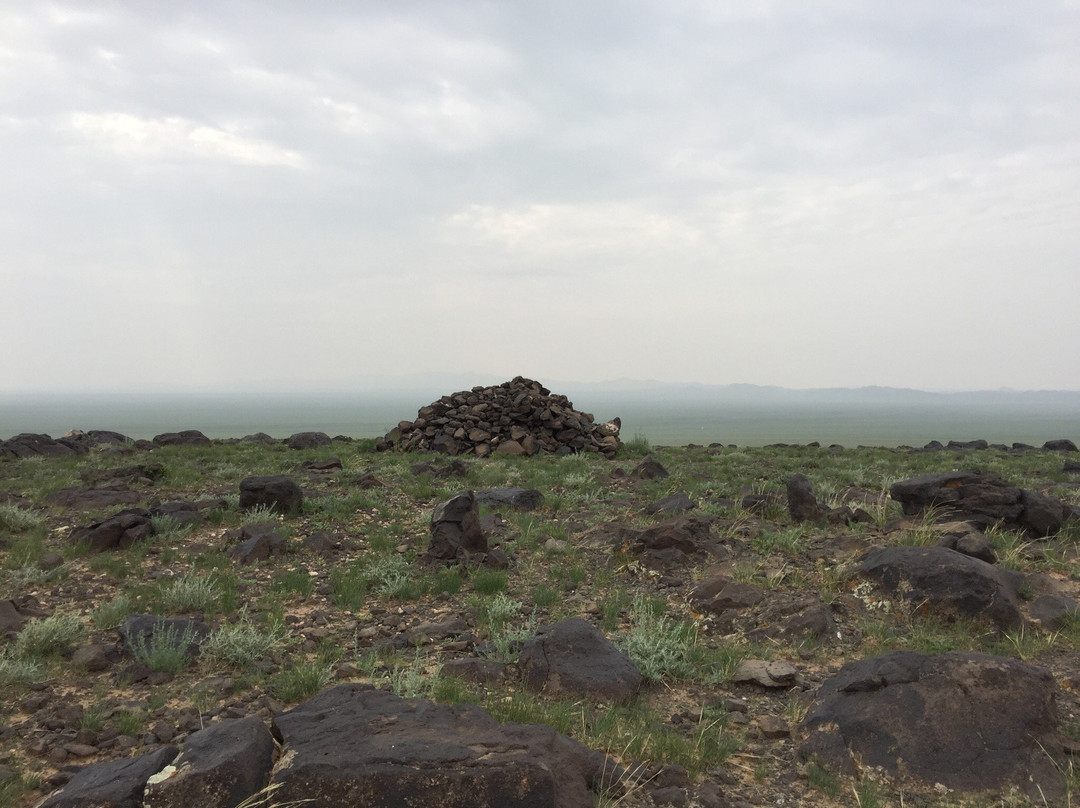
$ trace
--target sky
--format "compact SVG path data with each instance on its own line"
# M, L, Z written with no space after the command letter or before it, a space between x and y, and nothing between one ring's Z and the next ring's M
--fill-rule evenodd
M513 2L192 2L0 1L0 391L348 389L390 377L448 372L584 381L623 379L818 387L881 385L927 389L1080 389L1080 1L1022 3L858 0L707 2L656 0Z

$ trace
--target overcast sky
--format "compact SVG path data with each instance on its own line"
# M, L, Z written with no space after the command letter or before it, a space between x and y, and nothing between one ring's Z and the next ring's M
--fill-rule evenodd
M913 0L809 2L283 2L0 2L0 390L348 388L371 376L446 371L584 381L620 378L816 387L877 384L928 389L1080 389L1080 3Z

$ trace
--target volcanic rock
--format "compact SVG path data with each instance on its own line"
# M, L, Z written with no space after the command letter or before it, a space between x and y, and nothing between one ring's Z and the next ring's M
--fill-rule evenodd
M471 492L463 492L437 505L434 509L431 517L430 526L431 537L427 553L430 559L444 561L467 560L471 554L488 553L488 541L480 525L479 514L475 495Z
M1053 677L1046 669L1010 659L977 653L959 652L931 655L904 650L846 664L822 685L803 723L804 738L799 748L799 757L851 775L868 767L880 767L894 777L908 777L960 790L1004 789L1013 784L1034 797L1041 793L1051 800L1060 799L1063 781L1052 758L1058 722Z
M479 505L491 506L508 505L520 510L533 510L541 505L544 499L543 494L535 489L527 489L515 487L503 488L488 489L476 492L476 500Z
M155 436L152 440L153 444L157 446L184 445L207 445L211 443L210 439L198 430L181 430L183 431L172 433L163 433Z
M241 481L239 507L245 509L261 506L271 507L281 513L294 513L299 511L303 503L303 493L297 484L286 475L250 476Z
M855 569L857 575L876 582L890 595L910 603L919 611L940 613L947 617L987 618L1003 630L1021 623L1018 591L1023 582L1023 575L943 547L896 546L872 549L865 554Z
M525 685L534 691L552 694L564 694L619 702L628 701L636 695L643 682L642 676L631 661L621 652L595 627L581 618L571 618L540 629L535 636L524 643L519 656L519 663Z
M294 434L285 440L286 446L291 449L310 449L325 446L330 446L332 443L330 436L323 432L309 431Z
M192 734L185 741L182 754L160 773L150 778L145 790L144 808L233 808L266 786L273 762L274 740L263 721L255 715L240 719L224 720Z
M61 789L39 804L38 808L143 808L143 793L147 780L175 757L178 751L175 746L164 746L142 756L111 761L88 766L80 771Z
M69 535L69 541L73 544L87 544L91 552L101 552L112 549L125 549L138 541L148 538L153 532L149 511L141 509L128 509L120 512L102 521L75 528Z
M1064 504L1042 494L1021 489L1006 482L999 475L956 471L946 473L922 475L892 484L890 495L893 500L900 502L906 515L916 515L932 507L943 508L956 518L971 522L983 528L999 522L1020 527L1039 535L1048 535L1058 530L1071 512Z
M357 684L345 684L323 692L273 720L273 732L284 748L272 778L275 803L312 798L322 808L348 808L359 804L381 808L402 805L432 808L593 808L591 790L605 770L605 757L543 725L500 724L476 705L442 705L423 700L404 700L388 692Z

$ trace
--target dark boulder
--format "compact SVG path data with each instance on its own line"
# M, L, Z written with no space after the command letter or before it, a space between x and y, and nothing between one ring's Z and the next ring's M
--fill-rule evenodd
M128 509L120 512L102 521L75 528L69 535L69 541L73 544L87 544L91 552L101 552L113 549L125 549L135 543L151 536L153 532L149 511L141 509Z
M791 519L796 523L805 521L818 522L824 520L826 509L816 500L810 481L804 474L794 474L787 481L786 488L788 508Z
M1078 447L1072 440L1066 439L1056 439L1045 442L1042 448L1045 450L1063 452L1078 452Z
M995 564L997 560L996 554L990 541L985 535L969 524L960 522L954 525L944 532L935 546L951 549L968 556L976 558L989 564Z
M129 488L126 484L117 483L111 485L99 487L71 487L58 490L47 495L46 500L50 503L67 507L89 510L104 508L125 504L134 504L140 502L143 498L143 494Z
M1005 790L1013 784L1034 797L1040 793L1052 801L1061 798L1063 781L1051 756L1062 744L1055 741L1058 720L1053 676L1046 669L1014 660L984 654L957 652L931 656L911 651L895 651L874 658L848 663L822 685L803 723L803 739L799 747L799 757L848 774L878 766L894 777L914 778L927 784L972 791Z
M325 432L312 431L296 433L285 440L285 444L288 448L298 450L329 446L332 444L332 439Z
M434 507L430 522L431 537L426 555L433 560L445 561L466 560L472 555L488 553L488 542L480 524L479 514L475 495L471 492L462 492Z
M727 551L715 538L712 532L713 518L708 516L680 516L642 530L621 526L615 531L613 538L616 544L639 557L642 563L651 568L667 571L686 564L713 558L727 557Z
M1039 596L1031 603L1028 611L1030 618L1044 627L1054 630L1060 629L1066 624L1080 615L1080 604L1075 599L1059 594L1048 593Z
M514 487L508 488L497 488L478 491L475 495L477 504L487 506L510 506L520 510L533 510L541 506L544 500L543 494L539 490Z
M37 456L64 456L88 452L90 447L81 445L71 441L55 440L46 434L38 434L22 433L0 443L1 454L6 454L21 458L25 458Z
M526 641L521 649L519 663L525 685L532 690L549 694L563 694L619 702L628 701L636 695L643 682L642 676L631 661L608 640L597 628L581 618L571 618L540 629L536 636Z
M972 522L982 528L999 522L1020 527L1039 535L1047 535L1058 530L1069 513L1063 504L1047 496L1011 485L997 475L972 472L955 471L946 473L922 475L895 483L890 489L890 497L901 504L906 515L918 515L933 507L941 508L954 518Z
M281 556L286 554L287 548L287 543L284 537L274 529L274 525L270 523L260 523L245 526L239 530L240 542L228 548L227 553L233 560L241 564L250 564L268 559L273 556Z
M255 715L240 719L224 720L192 734L185 740L182 753L161 775L151 778L145 789L145 805L154 808L233 808L266 786L273 765L274 739L262 720Z
M1000 568L950 549L939 547L896 546L872 549L863 556L854 571L858 576L878 583L885 592L908 603L920 612L937 613L945 617L986 618L1002 629L1016 626L1022 621L1018 592L1024 577L1018 573Z
M715 576L700 583L690 594L690 601L703 611L719 614L728 610L739 610L756 605L765 599L765 592L760 586L736 581L726 576Z
M179 432L165 433L154 436L152 443L159 447L175 445L185 445L189 446L208 445L211 443L210 439L198 430L184 430Z
M635 479L642 480L662 479L669 477L669 472L661 463L650 456L644 459L630 472L630 476Z
M645 509L646 513L651 515L660 514L677 514L684 513L697 507L696 503L686 494L682 492L677 492L646 505Z
M267 445L271 445L279 442L269 435L263 432L252 433L241 438L241 442L259 443Z
M303 502L303 494L300 488L292 479L285 475L250 476L241 481L239 488L240 492L239 507L245 509L261 506L271 507L280 513L288 514L300 512Z
M38 808L143 808L143 798L144 788L149 778L168 764L178 753L176 746L164 746L149 753L133 758L127 758L90 765L75 774L66 785L39 804Z
M404 700L388 692L357 684L345 684L326 691L274 719L273 732L283 746L282 759L272 776L275 802L310 799L323 808L350 808L359 805L381 808L406 805L424 808L593 808L591 791L605 769L605 757L550 729L536 724L499 724L483 710L473 705L443 705L421 700Z

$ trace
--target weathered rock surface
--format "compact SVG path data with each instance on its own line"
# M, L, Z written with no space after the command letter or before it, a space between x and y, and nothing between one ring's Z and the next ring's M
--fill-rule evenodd
M797 684L797 670L789 663L779 660L745 659L740 661L732 675L731 679L732 683L754 684L767 688L789 688Z
M536 489L528 489L516 487L497 488L478 491L475 495L478 505L497 506L508 505L520 510L534 510L542 505L544 498L542 493Z
M276 556L283 556L287 549L287 543L284 537L277 532L275 523L262 522L243 526L239 529L228 533L227 537L238 539L238 543L231 546L225 551L235 561L242 564L250 564Z
M565 396L554 394L537 382L519 376L504 384L492 387L478 387L446 396L420 409L415 420L401 422L376 445L379 450L393 449L435 451L453 455L464 454L487 456L494 453L534 455L539 452L560 453L595 451L613 458L619 446L619 419L606 424L596 424L591 414L577 411Z
M303 502L303 494L301 489L292 479L285 475L270 475L266 476L252 476L242 480L239 487L240 493L239 507L245 509L261 506L271 507L282 513L296 513L301 509Z
M721 575L704 580L691 592L690 599L700 610L718 614L730 609L737 610L753 606L761 602L765 597L765 591L760 587L753 584L736 581L730 577Z
M697 507L697 505L685 492L676 492L646 505L645 510L649 515L662 514L677 514L684 513Z
M1020 527L1039 535L1048 535L1060 529L1065 519L1072 515L1072 511L1062 503L1044 495L1009 484L998 475L956 471L947 473L923 475L894 483L890 489L890 497L902 505L905 514L914 516L931 507L943 508L956 518L972 522L982 528L999 522Z
M143 808L232 808L266 786L273 765L274 739L262 720L255 715L240 719L224 720L192 734L185 740L182 754L162 772L151 778L145 789Z
M22 433L0 443L0 456L8 455L13 457L24 458L38 456L61 456L86 453L90 445L64 438L54 440L48 434L40 434Z
M77 773L66 785L39 804L38 808L142 808L144 787L148 779L172 760L179 750L174 746L165 746L139 757L116 760L89 766Z
M712 532L713 518L706 516L680 516L642 530L620 526L613 536L615 542L638 556L644 565L658 570L668 570L712 557L726 557L727 551L715 538Z
M124 504L135 504L143 499L143 494L129 488L126 484L117 483L112 485L97 487L70 487L51 492L46 498L48 502L67 507L86 509L104 508Z
M430 559L442 561L467 560L471 555L488 552L488 541L481 528L475 495L471 492L462 492L439 504L434 508L430 523L431 537L427 551L427 555Z
M542 725L499 724L480 708L470 705L447 706L420 700L403 700L388 692L352 683L327 690L273 720L273 732L284 748L271 782L280 785L273 798L281 802L311 798L322 808L349 808L360 805L382 808L404 805L449 808L593 808L590 790L603 770L605 757Z
M162 433L153 437L152 443L157 446L184 445L207 445L211 443L210 439L198 430L184 430L177 432Z
M564 694L620 702L633 698L643 684L642 676L630 660L609 641L597 628L581 618L571 618L540 629L535 636L524 643L519 656L519 664L525 685L535 691L550 694Z
M879 767L894 777L912 778L957 789L978 791L1015 785L1034 797L1041 790L1050 801L1061 797L1063 781L1050 756L1063 747L1056 738L1057 716L1054 681L1048 670L1014 660L977 653L953 652L931 656L911 651L898 651L846 664L822 685L803 723L804 737L799 749L799 756L851 775L866 767Z
M980 560L943 547L896 546L885 548L875 548L866 553L855 568L856 575L878 583L890 596L905 601L921 611L937 613L947 617L986 618L1002 629L1018 625L1022 620L1019 604L1019 588L1024 581L1021 574L994 566Z
M113 549L125 549L135 543L151 536L153 531L149 512L142 509L128 509L120 512L102 521L75 528L68 538L72 544L87 544L91 552L102 552Z
M308 449L332 445L332 438L324 432L312 431L307 432L295 433L285 440L286 446L291 449Z

